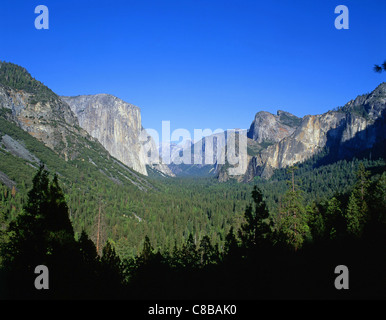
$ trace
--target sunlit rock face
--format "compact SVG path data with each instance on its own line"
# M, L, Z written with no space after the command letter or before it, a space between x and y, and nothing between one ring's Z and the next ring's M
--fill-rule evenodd
M353 156L359 152L373 147L386 139L385 111L386 103L386 83L382 83L371 93L359 96L355 99L350 101L344 106L320 115L306 115L301 119L285 112L284 122L281 118L284 114L281 110L276 116L266 112L257 113L247 136L259 143L270 143L249 158L248 168L242 180L251 181L255 176L270 177L273 173L274 169L287 167L307 160L327 147L336 159Z
M76 158L77 154L77 149L72 147L72 145L78 143L80 139L88 136L87 132L79 127L77 118L70 109L69 105L56 96L46 101L33 101L33 95L22 90L18 90L0 85L0 108L9 109L8 120L13 122L43 143L48 147L60 154L67 160Z
M140 108L134 105L128 103L114 96L107 94L98 94L94 95L85 95L70 97L61 97L70 107L78 119L80 127L86 130L90 135L98 140L112 156L116 158L129 167L142 174L147 175L146 165L149 165L166 174L172 175L169 169L166 165L150 163L141 141L141 133L142 129ZM152 140L150 141L152 152L156 152L156 147Z

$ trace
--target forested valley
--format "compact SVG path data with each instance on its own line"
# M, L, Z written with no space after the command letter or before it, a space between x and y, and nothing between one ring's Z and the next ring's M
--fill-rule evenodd
M219 183L211 178L150 178L154 188L146 193L110 185L89 185L90 193L72 186L46 170L43 164L34 173L33 179L22 184L23 189L0 187L1 261L1 296L6 298L61 299L241 299L385 298L386 283L384 246L386 242L386 177L384 160L343 160L315 168L316 158L298 166L279 170L268 180L257 178L250 184L233 182ZM334 287L334 267L345 264L350 270L350 290L340 291ZM37 265L46 265L50 271L50 290L36 290L33 284L36 277L34 269Z
M39 113L27 112L22 121L33 126L48 126L46 140L57 143L51 148L19 126L12 108L0 108L0 244L0 299L11 299L239 299L386 298L386 257L383 252L386 241L386 182L384 145L381 139L369 149L356 153L356 157L337 158L338 150L325 148L295 167L276 169L268 180L256 175L249 183L232 180L221 182L214 176L169 177L151 170L148 177L141 175L113 157L96 141L89 137L76 126L66 127L61 116L65 108L52 91L31 77L26 70L12 64L2 63L0 79L9 96L18 95L17 90L23 90L31 110L44 104L59 114L51 117ZM336 266L345 265L350 270L350 290L337 290L334 284ZM49 290L36 290L34 283L37 276L34 271L41 264L49 269ZM364 113L355 106L341 112ZM51 129L56 132L52 140L49 134Z

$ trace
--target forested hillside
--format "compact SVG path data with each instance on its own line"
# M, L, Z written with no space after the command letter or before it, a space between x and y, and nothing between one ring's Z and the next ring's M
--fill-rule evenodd
M0 61L0 84L12 88L25 91L33 95L30 101L31 103L44 102L57 98L56 94L42 83L38 81L31 76L26 69L15 64L7 62Z
M76 237L68 215L69 209L57 176L51 177L42 165L33 179L33 184L19 214L13 219L7 219L10 207L17 202L15 191L8 192L4 187L1 193L1 277L9 281L10 285L3 287L5 297L23 298L90 298L186 298L348 298L384 298L386 258L382 254L386 238L386 172L371 174L360 161L356 169L354 182L346 193L336 194L320 202L312 202L306 205L292 167L289 173L289 183L284 193L276 214L272 214L259 187L254 186L251 193L240 193L239 197L246 197L250 202L244 210L239 225L231 227L226 234L224 246L220 248L207 233L200 238L194 226L180 246L176 243L170 251L154 246L148 235L144 236L142 249L135 255L125 257L116 252L118 248L111 238L104 245L102 252L99 256L95 245L84 230ZM52 281L54 290L39 293L26 285L32 280L32 268L37 264L46 264L54 275ZM332 286L332 271L334 266L346 263L353 272L353 288L349 293L339 294ZM189 183L183 181L186 194L194 197L195 193L189 190ZM222 188L223 197L235 203L236 197L228 198L228 190ZM234 209L224 207L224 214ZM163 192L175 193L170 187ZM68 269L73 271L69 276Z

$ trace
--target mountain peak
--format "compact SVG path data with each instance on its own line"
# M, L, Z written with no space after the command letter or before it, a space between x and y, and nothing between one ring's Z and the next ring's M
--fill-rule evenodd
M300 123L301 119L297 117L286 111L278 110L276 115L274 115L269 112L265 111L261 111L256 114L254 119L248 132L248 138L252 139L260 143L266 142L271 143L277 142L289 135L293 133L296 128Z
M325 157L329 162L341 159L348 159L372 149L381 150L386 138L384 127L384 118L386 106L386 83L381 83L370 93L360 95L346 103L343 107L318 115L307 115L301 119L288 113L279 111L276 117L268 117L275 120L270 122L264 117L265 113L258 113L251 127L249 134L254 140L259 142L274 138L281 139L273 145L268 147L252 158L249 164L248 173L245 177L245 181L249 181L256 175L268 177L272 174L274 169L287 167L307 160L327 147L330 153ZM296 130L283 139L277 133L282 131L282 126L291 124Z

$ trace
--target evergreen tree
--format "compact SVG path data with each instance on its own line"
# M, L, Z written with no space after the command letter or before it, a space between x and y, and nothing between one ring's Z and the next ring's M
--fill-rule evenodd
M268 220L269 216L269 212L265 203L263 199L263 195L261 190L255 185L252 193L252 197L254 205L254 209L252 204L248 205L245 211L244 215L245 223L242 224L239 234L242 244L246 248L253 248L259 246L261 246L270 231L269 222Z
M113 243L111 241L107 241L103 249L103 253L101 259L102 273L101 277L108 287L113 288L119 288L122 282L122 265L121 261L119 257L116 253Z
M326 230L328 234L329 239L333 239L337 237L338 234L342 234L344 230L343 229L342 225L343 225L342 221L343 217L342 205L339 199L335 196L330 199L329 199L327 203L326 216L325 220L326 222Z
M180 251L177 245L177 243L175 240L172 252L170 253L169 260L169 265L174 268L180 267L182 264L181 253L181 249Z
M372 194L372 199L371 203L375 218L374 221L382 223L386 223L386 172L383 172L381 176L377 182L375 186L375 190Z
M303 205L303 199L302 194L295 183L294 174L294 170L298 168L291 167L289 170L292 178L289 184L290 186L285 195L283 201L282 212L278 213L281 215L280 224L278 230L279 234L279 238L296 251L301 248L305 239L310 237L310 229L308 225L308 218L307 213Z
M216 263L218 258L219 253L216 249L216 248L212 246L209 236L205 235L200 242L200 245L198 249L199 254L200 258L200 262L201 266L206 266L213 263Z
M78 295L82 298L100 298L104 292L100 290L102 286L102 281L101 277L102 273L101 262L96 250L94 243L83 229L77 242L78 246L78 251L80 258L80 267L78 271L79 272L81 281L80 280L78 291L79 291Z
M361 234L362 226L364 221L363 217L364 218L358 205L358 200L356 197L354 192L352 192L350 196L346 212L347 225L347 229L348 233L353 235L360 236Z
M369 184L368 175L369 177L370 172L365 169L363 163L360 163L356 174L357 180L353 190L350 196L346 212L347 228L348 233L357 237L361 236L364 228L368 219L367 191Z
M196 244L195 244L192 233L190 233L188 238L186 242L183 246L181 252L183 265L188 268L192 268L198 265L199 261L199 257Z
M84 265L89 266L90 266L90 269L97 269L96 265L98 264L99 260L99 256L98 256L94 242L90 239L85 230L82 230L81 234L78 241L79 250L83 261Z
M8 239L7 225L5 209L3 204L1 200L0 201L0 252L1 254L1 248L7 243ZM2 266L2 255L0 254L0 270Z
M235 235L233 230L233 226L232 226L229 231L225 239L224 254L224 260L228 261L232 261L237 259L239 252L238 248L239 250L238 242Z
M317 240L324 239L326 235L326 228L327 230L326 222L321 211L316 202L312 202L311 204L306 207L306 213L309 218L309 224L308 222L311 232L312 238L313 240Z
M46 265L51 273L50 280L55 290L50 290L49 295L58 297L68 294L72 285L77 282L76 272L71 273L67 271L78 267L77 248L72 227L68 217L65 200L56 178L50 183L47 172L42 164L33 179L33 186L28 195L28 200L22 212L8 226L9 241L1 248L4 264L9 274L15 295L28 296L36 294L33 284L34 270L37 265Z
M141 259L142 263L146 263L150 261L152 259L153 255L153 249L149 238L146 234L145 239L142 252L140 256L140 261Z

